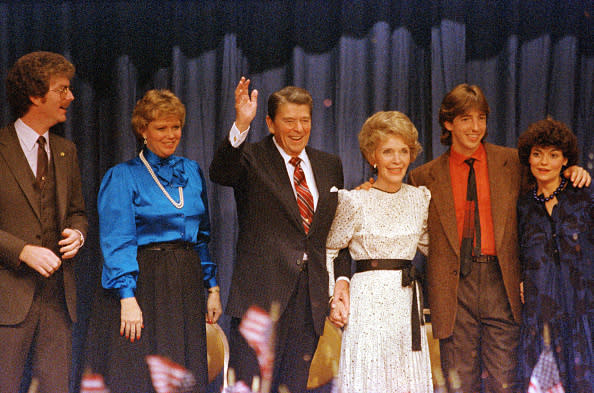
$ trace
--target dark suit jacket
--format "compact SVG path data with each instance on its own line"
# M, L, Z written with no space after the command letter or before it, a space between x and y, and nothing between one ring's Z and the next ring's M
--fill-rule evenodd
M428 227L430 242L426 273L427 277L428 296L433 332L436 337L441 339L449 337L453 331L456 313L460 263L460 250L449 166L449 151L439 157L413 170L409 175L409 182L416 186L424 185L430 190L432 196L429 208ZM519 162L517 150L485 143L491 195L492 212L496 250L508 299L515 320L519 323L521 319L521 304L519 295L520 267L518 252L518 243L516 203L520 190L523 170Z
M337 207L337 192L329 192L333 186L339 189L343 187L343 174L340 158L306 146L306 151L311 163L319 195L319 199L309 233L305 234L296 201L283 159L270 136L255 144L245 142L238 148L233 148L226 137L216 152L210 167L210 178L214 182L234 188L239 225L236 260L226 314L240 318L251 305L257 305L268 310L273 299L278 301L283 312L296 285L304 253L308 254L309 291L314 324L317 334L321 335L328 306L328 275L325 262L325 243Z
M14 125L0 129L0 304L0 325L11 325L20 323L24 320L31 306L35 290L36 276L43 277L19 260L19 255L26 244L41 245L41 228L39 199L34 189L35 178L19 143ZM49 138L51 154L51 159L54 164L56 179L56 196L60 230L67 228L77 229L86 237L88 226L81 187L81 181L76 149L73 143L52 133ZM63 260L64 289L68 310L72 321L76 321L76 292L73 265L73 259Z

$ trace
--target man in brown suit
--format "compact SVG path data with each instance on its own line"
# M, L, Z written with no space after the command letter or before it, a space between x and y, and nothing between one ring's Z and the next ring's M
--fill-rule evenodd
M0 392L16 392L25 389L23 377L28 357L31 363L31 375L39 381L38 392L68 392L71 360L71 338L72 324L76 319L76 292L72 259L84 242L88 226L83 200L76 148L73 143L49 132L51 127L66 120L67 108L74 99L69 81L74 76L74 66L61 55L48 52L33 52L20 58L10 70L7 77L7 93L10 106L18 120L0 130L0 227L0 369Z
M484 143L489 107L480 87L462 83L445 95L439 113L439 120L442 127L441 142L451 147L446 153L410 172L409 182L416 186L425 185L431 192L432 197L429 208L428 225L430 244L427 265L428 297L434 336L440 339L441 363L446 376L453 370L458 371L462 392L515 392L517 360L516 355L521 317L520 282L516 204L522 181L522 170L516 149ZM480 233L467 269L462 274L461 247L465 227L464 223L467 187L471 163L464 162L470 158L474 159L472 163L476 177L476 188ZM580 168L570 168L571 180L582 185L590 181L587 173Z

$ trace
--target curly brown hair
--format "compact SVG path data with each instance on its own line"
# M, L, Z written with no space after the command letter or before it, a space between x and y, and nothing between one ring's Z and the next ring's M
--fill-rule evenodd
M567 125L551 118L547 118L530 124L526 130L521 134L518 140L518 152L520 161L524 166L529 167L529 159L532 148L536 146L543 147L553 147L562 151L563 156L567 159L567 167L577 164L579 154L577 137L571 131Z
M63 56L56 53L41 51L27 54L18 59L8 72L6 80L6 84L7 98L10 106L15 116L19 118L25 115L28 111L32 104L30 97L43 97L48 93L50 85L50 80L52 76L61 76L65 77L69 80L73 78L75 71L75 66Z

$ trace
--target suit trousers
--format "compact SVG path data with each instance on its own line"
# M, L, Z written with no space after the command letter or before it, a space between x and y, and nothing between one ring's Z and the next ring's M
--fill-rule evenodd
M498 263L492 261L485 263L473 262L470 274L464 278L460 278L457 297L458 302L453 335L440 341L441 362L444 374L447 378L452 370L457 371L462 392L516 392L517 349L519 342L519 326L515 323L507 297Z
M61 277L63 271L59 270L47 279L40 277L32 305L27 316L24 321L16 325L0 326L0 347L2 352L0 366L0 392L26 392L30 381L26 377L25 368L30 364L31 370L30 374L39 381L38 393L68 392L72 353L72 323L65 304L63 285Z
M284 385L293 393L305 392L311 363L319 338L315 332L312 317L309 295L307 270L303 270L300 274L296 287L287 306L278 321L276 332L277 336L274 371L271 392L278 392L279 385ZM233 318L231 322L230 335L230 350L231 354L229 367L234 369L238 380L242 380L251 385L252 376L261 375L255 353L247 343L239 331L240 318Z

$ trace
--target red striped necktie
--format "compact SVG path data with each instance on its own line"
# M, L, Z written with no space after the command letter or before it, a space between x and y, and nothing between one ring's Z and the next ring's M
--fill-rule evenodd
M293 179L297 196L297 201L305 232L308 233L310 228L313 217L314 209L313 197L307 185L304 173L300 165L301 159L297 157L292 157L289 162L289 163L295 167Z

